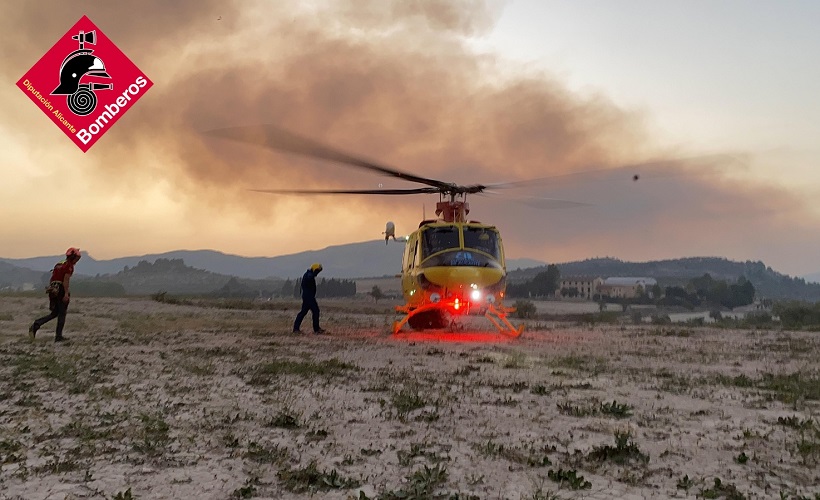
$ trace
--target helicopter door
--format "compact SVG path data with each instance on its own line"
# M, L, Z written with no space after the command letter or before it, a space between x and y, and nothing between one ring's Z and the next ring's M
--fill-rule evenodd
M406 243L405 252L403 257L403 261L401 279L402 289L405 297L412 296L415 292L415 278L413 270L417 265L419 240L417 232L411 235Z
M418 239L416 234L414 234L409 237L405 247L405 251L403 256L402 271L405 272L414 268L417 264L418 244L419 244Z
M411 263L410 266L412 268L416 267L420 264L421 258L420 243L421 245L420 239L416 238L412 247Z
M410 268L410 260L413 253L412 246L412 242L407 242L404 250L402 264L402 271L404 272Z

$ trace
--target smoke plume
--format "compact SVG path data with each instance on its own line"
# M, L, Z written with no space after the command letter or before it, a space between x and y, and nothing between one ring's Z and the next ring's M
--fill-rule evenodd
M202 133L220 127L270 123L347 152L426 177L467 184L518 181L592 169L614 169L610 174L586 181L541 183L527 193L588 203L589 207L546 212L492 197L470 199L475 218L500 226L510 253L557 260L604 255L648 257L652 246L671 257L693 252L755 258L748 247L760 239L747 229L754 222L776 226L802 207L782 192L722 178L723 165L710 163L712 175L704 175L697 162L667 162L636 182L629 171L615 168L649 159L673 159L692 152L659 150L641 113L620 109L603 96L578 96L548 73L524 69L498 56L475 53L468 40L490 33L504 6L498 2L474 0L348 0L308 2L145 1L99 2L20 2L8 7L1 22L6 33L16 33L1 46L5 79L15 81L84 13L154 81L154 88L85 156L72 152L70 156L109 190L126 190L163 180L195 211L215 209L264 222L297 204L299 213L320 210L328 225L346 225L350 215L360 213L363 221L351 228L374 227L391 218L407 232L417 224L423 203L429 216L435 199L410 197L320 197L309 200L249 193L248 189L357 189L416 186L346 167L229 143ZM700 241L699 233L721 232L731 244L714 247ZM28 112L20 119L39 131L48 125L41 117ZM36 149L35 135L20 131L18 136ZM673 174L651 179L655 170Z

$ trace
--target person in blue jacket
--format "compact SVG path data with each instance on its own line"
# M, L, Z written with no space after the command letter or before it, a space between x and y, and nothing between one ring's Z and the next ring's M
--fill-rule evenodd
M309 310L312 315L314 333L319 334L327 333L319 325L320 310L316 298L316 277L323 269L320 263L313 263L303 276L301 282L302 307L295 320L293 327L293 333L301 333L300 328L302 322Z

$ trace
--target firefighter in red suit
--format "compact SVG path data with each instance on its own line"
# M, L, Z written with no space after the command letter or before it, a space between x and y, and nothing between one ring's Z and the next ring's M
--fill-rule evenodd
M49 302L50 314L35 320L29 329L30 339L34 339L37 332L43 325L53 319L57 319L55 342L60 342L68 340L62 334L66 318L68 306L70 301L70 279L73 274L75 265L81 258L80 250L72 247L66 251L65 258L54 266L49 285L46 289L49 296Z

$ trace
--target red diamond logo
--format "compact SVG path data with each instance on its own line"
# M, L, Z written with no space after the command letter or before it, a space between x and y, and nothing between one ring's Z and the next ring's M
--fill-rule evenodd
M16 84L84 153L103 135L150 89L152 83L118 47L84 15Z

